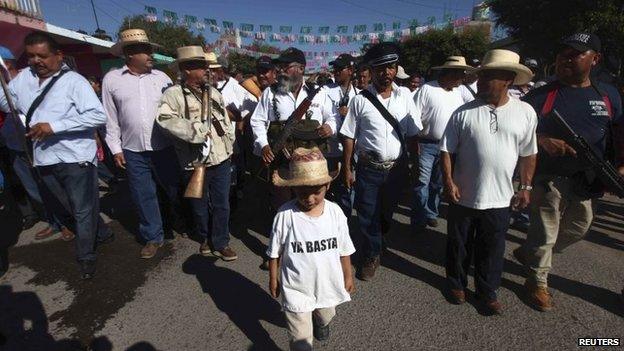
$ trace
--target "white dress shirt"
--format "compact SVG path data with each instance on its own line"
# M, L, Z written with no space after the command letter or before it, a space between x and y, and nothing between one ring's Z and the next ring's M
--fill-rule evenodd
M332 112L334 115L336 122L336 130L339 131L342 126L344 119L339 113L339 106L340 102L344 96L341 86L337 84L332 84L325 87L325 92L332 106ZM336 133L329 139L329 144L330 152L328 157L341 157L343 149L338 133ZM349 102L361 91L352 85L348 91Z
M363 152L375 154L379 161L393 161L401 157L402 146L398 134L369 100L360 94L353 98L349 106L349 111L339 132L346 137L356 140L355 151L357 155ZM377 92L372 84L367 88L382 104L399 123L403 134L408 137L416 135L423 127L410 92L399 88L393 82L391 95L388 99L383 99Z
M267 132L270 122L277 121L286 121L295 110L308 95L306 89L302 88L299 92L296 98L292 92L284 94L278 92L274 93L272 88L266 88L260 98L260 101L256 107L250 119L250 124L252 129L254 140L254 153L260 157L264 146L268 145ZM327 97L324 90L320 90L314 97L305 118L309 115L310 119L317 120L321 125L327 124L335 135L337 129L335 116L332 110L331 102Z

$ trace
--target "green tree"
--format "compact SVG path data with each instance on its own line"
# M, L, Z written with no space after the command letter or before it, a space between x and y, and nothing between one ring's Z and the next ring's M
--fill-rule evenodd
M455 33L451 27L438 30L432 30L413 36L401 44L402 56L401 63L407 72L418 72L425 75L431 67L442 64L448 56L455 55L459 55L464 56L468 60L475 58L481 59L483 55L488 48L489 43L487 34L477 28L475 29L466 29L459 33Z
M603 52L615 57L621 57L624 53L624 3L620 0L513 0L490 0L491 9L496 17L496 24L506 29L513 38L518 39L523 54L533 56L545 60L551 60L554 56L558 43L562 38L575 32L588 31L595 33L600 37L603 45Z
M255 67L256 59L251 56L233 52L230 52L228 56L229 67L230 71L236 71L240 72L244 75L255 74Z
M167 23L146 21L143 15L138 15L124 18L123 24L119 29L120 32L129 28L137 28L145 30L150 40L162 46L162 49L158 52L172 57L176 57L176 48L191 45L199 45L203 47L205 44L205 38L200 34L196 34L185 27Z

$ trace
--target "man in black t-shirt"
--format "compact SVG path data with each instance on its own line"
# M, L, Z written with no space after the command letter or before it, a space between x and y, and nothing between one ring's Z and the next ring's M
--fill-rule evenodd
M528 267L528 277L525 284L532 304L541 311L551 310L553 306L547 287L547 277L552 265L552 252L556 242L559 249L580 240L589 230L593 217L591 200L602 196L602 189L590 186L595 182L587 171L591 167L577 157L574 149L563 140L563 134L551 118L545 117L552 109L556 109L576 133L580 134L600 157L607 158L607 145L612 126L622 115L622 105L620 97L614 87L590 81L590 72L600 59L600 41L597 36L587 33L577 33L567 38L562 42L556 58L556 80L529 93L524 100L533 106L539 117L537 130L539 151L531 198L530 225L526 243L513 254ZM618 162L620 174L624 174L623 162ZM612 140L618 146L620 140Z

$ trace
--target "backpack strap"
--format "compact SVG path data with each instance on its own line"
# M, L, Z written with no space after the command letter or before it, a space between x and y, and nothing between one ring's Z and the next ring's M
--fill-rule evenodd
M33 115L36 110L43 101L45 97L54 85L63 75L69 71L68 69L62 69L59 74L53 77L41 93L38 95L30 106L25 117L25 129L27 133L30 131L30 123Z

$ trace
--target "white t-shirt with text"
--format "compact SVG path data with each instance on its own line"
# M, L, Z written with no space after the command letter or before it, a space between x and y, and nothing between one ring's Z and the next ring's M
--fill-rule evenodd
M441 150L456 155L453 171L453 180L459 189L460 195L459 205L475 209L508 208L513 195L512 177L519 157L525 157L536 154L538 150L536 136L537 117L533 108L528 104L516 99L510 98L506 104L495 108L478 99L464 105L453 114L448 124L441 143Z
M324 200L324 211L320 217L311 217L299 210L296 199L288 202L281 207L274 220L269 247L266 254L271 258L281 258L281 270L280 274L282 305L284 310L292 312L310 312L316 309L332 307L350 300L350 296L344 285L344 280L340 257L353 254L355 249L349 235L349 231L346 217L338 205L328 200Z

